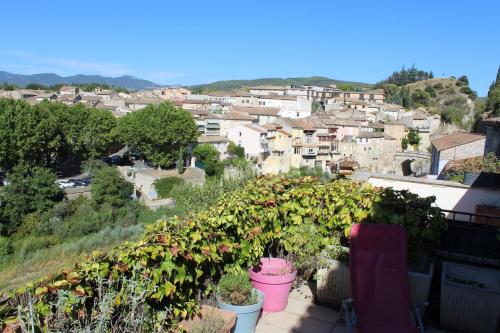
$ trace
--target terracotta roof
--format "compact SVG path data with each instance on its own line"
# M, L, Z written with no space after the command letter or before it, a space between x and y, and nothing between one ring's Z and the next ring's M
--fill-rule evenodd
M197 141L200 143L210 143L221 142L225 142L229 140L226 137L222 136L200 136Z
M372 132L360 131L358 135L359 138L380 138L384 137L384 133L382 132Z
M297 100L297 96L284 96L266 95L259 95L255 97L257 97L260 99L266 99L283 100Z
M242 125L245 127L253 130L260 133L266 133L267 131L263 128L259 126L247 124L246 125Z
M275 125L271 123L266 123L268 124L259 125L262 127L266 129L266 130L270 130L271 131L281 127L279 125Z
M253 121L251 120L256 120L257 118L248 114L247 114L240 112L233 111L229 111L222 116L222 119L229 120L248 120Z
M484 122L486 125L495 126L499 126L500 124L500 117L496 117L494 118L488 118L484 120Z
M276 131L279 132L283 134L288 136L289 137L293 136L292 135L292 134L288 132L283 129L281 129L281 128Z
M375 123L370 123L369 122L368 127L375 128L380 128L378 129L382 128L382 129L384 128L384 124L383 124L379 122L373 122Z
M185 111L187 111L193 115L197 115L202 116L209 115L210 113L210 111L201 109L188 109Z
M275 116L277 116L280 111L280 109L279 108L271 107L254 107L248 106L250 107L244 106L235 106L234 109L238 112L243 112L247 113L251 115Z
M431 142L438 151L440 151L459 146L479 140L486 138L484 135L458 132L447 135L441 137L433 140Z

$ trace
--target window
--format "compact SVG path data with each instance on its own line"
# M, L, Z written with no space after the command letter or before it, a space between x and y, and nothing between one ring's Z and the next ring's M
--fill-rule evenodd
M240 130L239 134L240 138L242 136L242 132Z
M314 149L313 148L309 148L308 151L309 154L314 154Z
M297 117L300 117L300 113L298 111L296 114Z
M300 147L294 147L294 154L300 154L301 152L301 151Z

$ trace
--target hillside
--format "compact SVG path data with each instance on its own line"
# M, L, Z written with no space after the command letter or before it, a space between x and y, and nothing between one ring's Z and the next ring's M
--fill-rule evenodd
M449 78L434 78L411 83L405 86L410 92L413 101L418 101L420 97L423 101L427 100L424 107L428 108L430 112L440 114L445 122L458 125L465 129L470 129L475 115L475 107L476 93L469 87L467 77L462 77L458 79L451 77Z
M52 73L44 73L27 75L8 73L10 72L0 71L0 83L8 83L23 87L31 83L41 84L47 86L52 86L58 84L87 84L92 83L105 84L111 86L119 87L131 90L143 89L155 87L159 86L159 85L150 81L137 78L129 75L125 75L118 77L105 77L97 75L85 75L81 74L63 77Z
M337 80L325 77L317 76L313 76L311 77L281 78L264 78L248 80L228 80L218 81L211 83L188 86L187 88L198 92L221 91L226 91L246 89L253 86L271 85L276 86L299 85L313 85L327 87L333 84L338 86L343 85L352 86L353 89L367 89L372 88L372 84L356 82Z

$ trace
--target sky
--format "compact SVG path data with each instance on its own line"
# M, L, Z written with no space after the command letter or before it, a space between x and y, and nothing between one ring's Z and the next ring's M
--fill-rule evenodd
M45 73L49 72L61 75L94 74L109 76L131 75L163 84L197 84L229 79L249 79L267 77L327 76L335 79L373 83L382 80L394 71L413 65L422 70L432 71L436 77L468 75L471 87L482 97L486 94L500 64L500 1L492 0L374 1L297 1L293 0L283 1L216 1L122 1L52 1L4 1L0 8L0 70L22 74Z

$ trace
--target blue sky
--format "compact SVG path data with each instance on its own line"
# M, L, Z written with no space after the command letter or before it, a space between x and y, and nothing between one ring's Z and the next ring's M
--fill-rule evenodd
M483 97L496 74L500 61L500 0L452 1L311 1L128 1L5 1L1 7L0 32L0 70L23 74L53 72L61 75L94 74L113 76L128 74L166 84L180 83L185 84L203 83L224 79L247 79L263 77L288 77L318 75L351 81L377 82L405 65L433 71L435 76L468 75L473 88Z

